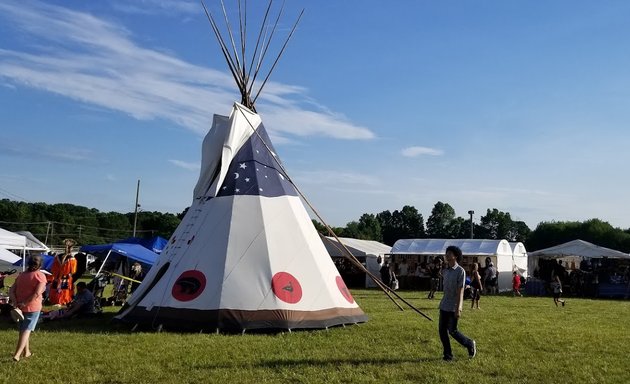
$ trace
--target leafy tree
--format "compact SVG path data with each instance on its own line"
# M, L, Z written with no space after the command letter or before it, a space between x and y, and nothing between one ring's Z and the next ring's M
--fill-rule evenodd
M598 219L592 219L582 222L542 222L531 233L525 244L528 249L535 250L541 249L578 239L584 240L595 244L601 246L626 252L630 252L630 234L605 222Z
M470 237L470 220L461 217L457 217L451 221L447 229L448 234L447 238L460 239L465 239Z
M389 245L393 245L398 238L397 231L394 225L392 213L388 210L376 214L376 218L379 222L381 229L381 236L384 243Z
M177 215L177 217L180 221L183 220L183 219L188 211L190 207L186 207L182 212Z
M505 239L509 241L523 241L529 233L529 229L523 221L515 222L512 220L510 214L494 208L493 210L488 209L486 215L480 218L480 224L478 228L478 234L476 237L492 239Z
M513 221L510 229L506 238L509 241L513 241L526 242L531 232L530 228L529 228L525 222L521 221Z
M314 219L312 219L312 222L315 227L316 231L321 234L325 236L329 236L328 231L324 225L318 221Z
M359 223L356 221L352 221L348 223L347 223L345 228L339 233L337 233L337 236L344 237L355 238L359 238L360 236Z
M431 213L427 221L427 229L426 227L427 236L431 238L452 238L454 233L459 233L459 222L452 223L455 219L455 210L449 204L438 201L434 206Z
M138 213L137 236L142 237L148 237L161 236L167 238L175 231L181 220L173 214L157 212L158 211L150 212L143 211L143 212ZM125 214L131 225L133 227L134 213Z
M382 241L382 233L380 223L374 214L368 214L366 213L361 216L358 223L358 227L360 234L360 239L373 240L378 241Z
M399 211L397 210L392 213L385 211L377 214L376 218L380 223L382 235L382 240L385 244L392 245L398 240L404 238L422 238L425 236L424 221L423 217L414 206L405 206Z

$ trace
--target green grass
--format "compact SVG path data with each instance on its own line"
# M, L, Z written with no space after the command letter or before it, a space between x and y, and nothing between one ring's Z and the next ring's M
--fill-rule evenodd
M569 299L565 308L556 308L551 298L515 298L504 296L482 297L480 311L466 308L460 321L460 331L477 340L479 355L473 360L468 360L466 351L454 342L455 361L448 363L441 361L441 346L437 333L437 300L426 300L426 292L402 292L403 296L436 321L430 322L410 310L400 311L379 291L355 290L354 297L370 317L369 323L324 331L297 332L272 335L235 335L156 333L131 333L128 328L110 324L112 312L100 319L51 322L41 325L30 341L35 356L18 364L11 361L17 337L15 327L4 319L0 324L0 341L4 352L0 360L0 381L8 383L315 383L545 383L629 383L630 379L628 360L630 356L630 301Z

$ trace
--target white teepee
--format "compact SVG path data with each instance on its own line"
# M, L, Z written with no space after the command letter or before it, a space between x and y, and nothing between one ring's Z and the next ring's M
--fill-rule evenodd
M367 321L367 317L350 294L320 239L304 207L296 189L283 169L259 116L253 110L253 104L248 108L236 102L229 117L215 115L213 125L203 142L201 171L191 206L157 262L116 318L129 322L167 328L211 331L228 330L324 328ZM253 103L246 90L242 100Z

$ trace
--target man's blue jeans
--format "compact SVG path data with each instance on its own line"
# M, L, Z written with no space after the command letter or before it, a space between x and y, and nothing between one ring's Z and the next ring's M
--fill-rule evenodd
M453 357L449 336L451 336L460 344L470 350L473 345L473 341L457 330L458 319L455 315L455 312L446 311L440 310L439 325L439 333L443 348L443 355L445 359L452 359Z

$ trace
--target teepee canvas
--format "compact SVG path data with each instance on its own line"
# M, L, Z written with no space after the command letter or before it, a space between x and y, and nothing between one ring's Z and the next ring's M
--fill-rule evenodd
M117 317L125 321L157 327L208 331L229 330L324 328L339 325L363 322L368 319L350 294L320 239L293 184L281 164L258 114L250 108L235 102L230 117L215 115L213 125L202 144L202 165L199 179L194 189L192 205L154 266ZM252 102L248 94L244 94L243 100Z

